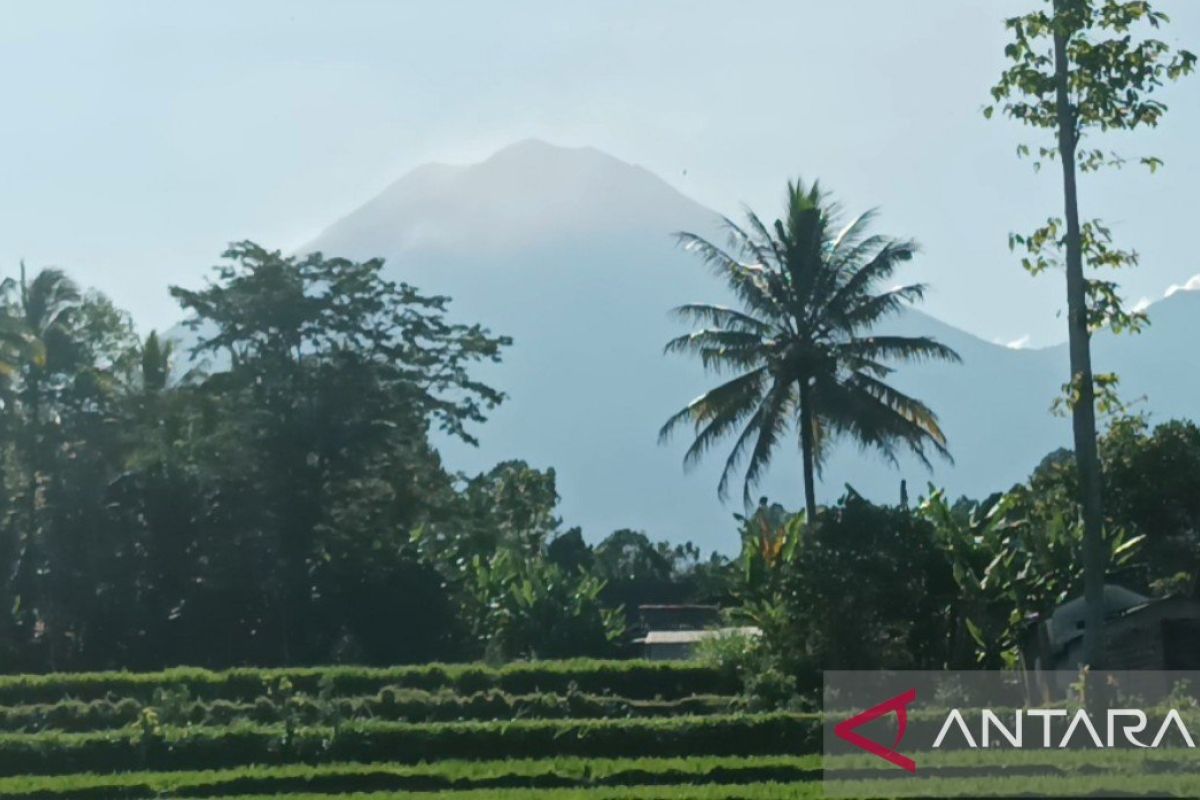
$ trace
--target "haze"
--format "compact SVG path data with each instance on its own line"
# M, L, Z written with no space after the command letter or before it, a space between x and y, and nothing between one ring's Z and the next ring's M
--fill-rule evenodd
M0 32L0 89L5 101L0 131L0 271L12 275L21 257L34 266L60 265L130 310L143 328L171 326L180 316L164 290L170 282L197 283L228 241L249 237L282 248L298 247L411 169L429 161L472 162L526 136L570 146L590 145L649 169L707 207L735 214L743 201L774 215L787 176L821 177L852 208L883 206L882 229L923 241L920 276L936 286L925 311L991 341L1041 346L1062 340L1060 275L1030 282L1006 250L1007 231L1026 228L1058 210L1051 171L1039 177L1013 157L1026 132L1007 122L985 122L979 113L1002 62L1003 19L1029 2L925 0L919 4L861 0L841 3L482 3L69 3L8 5ZM1135 168L1088 182L1084 212L1115 222L1119 238L1143 252L1143 268L1120 277L1131 300L1155 299L1200 271L1187 239L1198 158L1188 141L1200 115L1200 82L1188 81L1163 93L1172 110L1162 131L1139 135L1133 156L1146 149L1166 159L1166 170L1151 178ZM1165 34L1174 43L1200 42L1200 6L1178 0L1161 4L1176 20Z

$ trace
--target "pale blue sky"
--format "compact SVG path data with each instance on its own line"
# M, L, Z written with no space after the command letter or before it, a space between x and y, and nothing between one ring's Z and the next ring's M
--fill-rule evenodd
M923 242L918 274L936 285L926 310L990 340L1048 343L1062 339L1060 275L1033 281L1023 275L1006 249L1006 233L1039 221L1059 208L1052 174L1036 176L1013 156L1023 132L1012 123L983 121L979 111L1002 64L1003 19L1036 0L868 0L760 2L560 2L203 2L7 3L0 11L0 270L12 275L21 256L34 266L59 264L133 311L142 327L170 325L178 316L164 289L169 282L196 283L227 241L247 237L286 248L298 246L414 166L430 160L472 162L517 139L533 136L566 145L589 144L651 169L694 198L720 211L736 212L743 200L772 215L788 176L820 176L853 208L882 205L882 228ZM1109 217L1121 238L1143 252L1144 267L1123 277L1129 297L1155 299L1200 271L1190 240L1200 166L1200 77L1165 92L1172 109L1163 128L1124 146L1131 153L1146 149L1166 158L1166 170L1153 178L1136 169L1084 183L1084 212ZM1200 2L1164 0L1158 5L1176 18L1167 39L1200 51Z

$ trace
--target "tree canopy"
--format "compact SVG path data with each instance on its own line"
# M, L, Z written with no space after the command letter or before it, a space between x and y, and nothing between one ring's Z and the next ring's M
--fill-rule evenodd
M735 376L690 403L665 423L659 437L666 440L680 425L692 425L695 435L684 464L694 463L723 438L734 440L717 491L725 497L730 479L744 462L743 498L748 507L752 491L789 429L797 431L803 463L804 496L809 517L816 517L815 478L831 443L842 434L894 461L903 447L927 463L927 450L948 457L947 443L932 409L886 382L899 363L929 359L957 361L954 351L931 338L887 335L876 328L883 320L923 297L926 287L919 283L879 290L879 285L916 254L917 243L868 233L875 214L870 210L841 225L841 209L815 182L811 185L788 183L783 217L769 226L750 210L744 226L724 219L730 242L723 248L694 233L679 233L678 240L723 279L741 308L702 303L679 306L674 312L683 320L703 327L668 342L665 351L697 356L711 372Z

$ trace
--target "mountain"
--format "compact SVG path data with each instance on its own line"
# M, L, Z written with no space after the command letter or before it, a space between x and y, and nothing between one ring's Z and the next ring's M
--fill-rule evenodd
M393 277L452 298L453 319L479 322L515 339L502 364L480 368L480 375L510 395L479 432L478 450L450 440L438 443L449 467L474 473L510 457L556 469L564 519L594 540L620 527L643 529L653 536L731 551L736 545L731 513L741 510L740 499L722 506L714 492L725 451L716 451L690 474L680 466L687 437L659 447L656 434L664 419L712 384L697 364L662 356L662 344L683 330L666 312L682 302L727 299L722 287L697 260L678 250L669 234L682 229L714 235L718 217L645 170L590 148L563 148L531 140L504 149L482 163L466 166L430 165L415 169L302 248L359 259L383 255ZM1023 479L1048 451L1069 444L1069 423L1048 411L1067 374L1066 348L1015 350L984 341L911 309L880 331L932 335L959 351L965 363L906 366L894 376L897 386L927 401L940 415L956 462L935 464L932 472L907 457L896 468L847 444L831 453L819 490L822 501L833 501L847 483L869 498L895 502L902 477L915 497L929 480L955 494L982 496ZM1123 396L1149 395L1148 407L1159 417L1197 415L1200 388L1200 292L1180 292L1150 309L1154 325L1140 337L1096 336L1096 369L1121 373ZM789 449L782 451L758 492L796 508L801 505L799 458Z

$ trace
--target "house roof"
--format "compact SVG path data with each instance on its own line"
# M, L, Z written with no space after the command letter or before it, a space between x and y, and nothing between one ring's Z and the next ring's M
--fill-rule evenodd
M735 627L699 630L681 630L649 631L644 638L635 641L648 645L693 644L712 637L730 635L753 636L761 635L761 630L753 626L744 626L742 627Z
M1056 650L1066 646L1070 642L1082 637L1086 611L1085 599L1081 596L1062 603L1050 614L1048 622L1048 631L1052 647ZM1115 584L1105 584L1103 593L1105 618L1111 618L1133 608L1143 606L1152 601L1150 598Z

